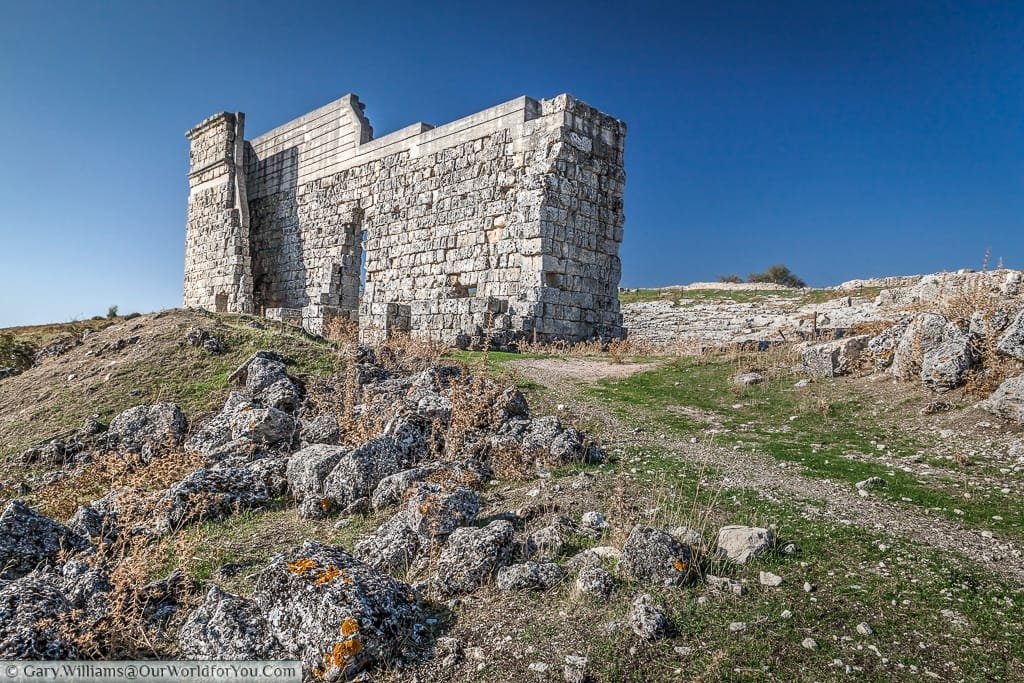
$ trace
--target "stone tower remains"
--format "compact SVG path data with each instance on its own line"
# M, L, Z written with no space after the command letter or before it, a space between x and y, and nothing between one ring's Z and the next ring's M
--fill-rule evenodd
M376 139L357 96L350 94L262 135L245 140L243 113L221 113L208 118L186 133L191 142L183 304L215 311L258 314L300 325L317 334L337 318L358 324L362 340L375 340L398 330L460 346L478 345L487 339L499 347L520 339L577 341L623 335L617 292L621 269L618 253L623 233L624 146L625 124L565 94L546 101L521 97L440 127L418 123Z

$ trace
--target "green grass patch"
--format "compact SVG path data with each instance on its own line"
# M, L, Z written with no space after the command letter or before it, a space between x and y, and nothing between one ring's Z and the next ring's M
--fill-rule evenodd
M899 424L868 404L867 398L853 392L835 391L830 380L816 381L810 389L798 390L792 387L795 377L785 373L756 386L741 388L731 382L739 367L735 362L721 357L708 359L681 358L670 361L655 371L640 373L620 381L601 381L588 392L626 417L645 416L651 424L680 436L712 438L719 443L757 449L783 461L800 464L807 474L853 483L875 476L883 477L888 485L874 494L933 511L949 519L1024 537L1024 513L1013 497L990 491L964 499L963 492L941 480L923 481L915 475L873 460L881 443L885 450L900 456L913 456L928 445L900 430Z

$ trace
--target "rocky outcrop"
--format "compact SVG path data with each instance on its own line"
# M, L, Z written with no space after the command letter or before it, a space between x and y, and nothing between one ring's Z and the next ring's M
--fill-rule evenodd
M864 336L854 336L821 343L811 343L802 345L800 351L803 370L808 375L812 377L832 377L847 374L855 368L863 351L867 344L868 338Z
M88 546L88 540L64 525L31 509L19 500L11 500L0 515L0 579L13 579L24 576L38 567L55 564L62 554L75 552Z
M988 411L1003 418L1024 424L1024 376L1017 376L1005 380L990 397L981 403L982 407Z
M113 419L109 426L108 435L116 444L126 449L138 451L145 447L171 447L179 445L187 431L188 426L185 416L177 405L165 402L147 406L137 406L122 413Z

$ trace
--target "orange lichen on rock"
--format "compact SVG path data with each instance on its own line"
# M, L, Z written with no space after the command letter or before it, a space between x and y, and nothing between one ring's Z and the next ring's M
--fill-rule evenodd
M358 654L362 649L362 645L358 638L353 638L348 640L336 643L331 650L324 655L325 665L336 667L343 667L347 661Z
M343 572L333 565L330 565L321 571L315 580L314 583L318 585L322 585L330 583L340 576Z
M680 559L676 559L674 563L674 567L676 571L682 572L687 570L689 566L688 563Z
M297 560L288 564L287 569L290 572L299 575L301 575L317 567L317 561L306 558Z
M341 625L340 630L341 635L347 638L357 633L359 628L357 620L351 617L346 617Z

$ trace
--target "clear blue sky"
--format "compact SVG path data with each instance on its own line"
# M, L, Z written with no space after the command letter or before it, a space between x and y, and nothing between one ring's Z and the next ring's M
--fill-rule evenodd
M358 94L378 135L419 120L440 124L523 94L541 98L568 91L628 123L626 233L622 251L625 286L653 286L749 273L781 260L815 286L855 277L979 267L987 247L1009 266L1024 267L1024 3L1020 2L601 2L257 2L27 2L0 0L0 320L0 326L105 314L108 306L144 311L180 305L186 196L187 144L183 131L221 109L245 111L252 136L349 92Z

